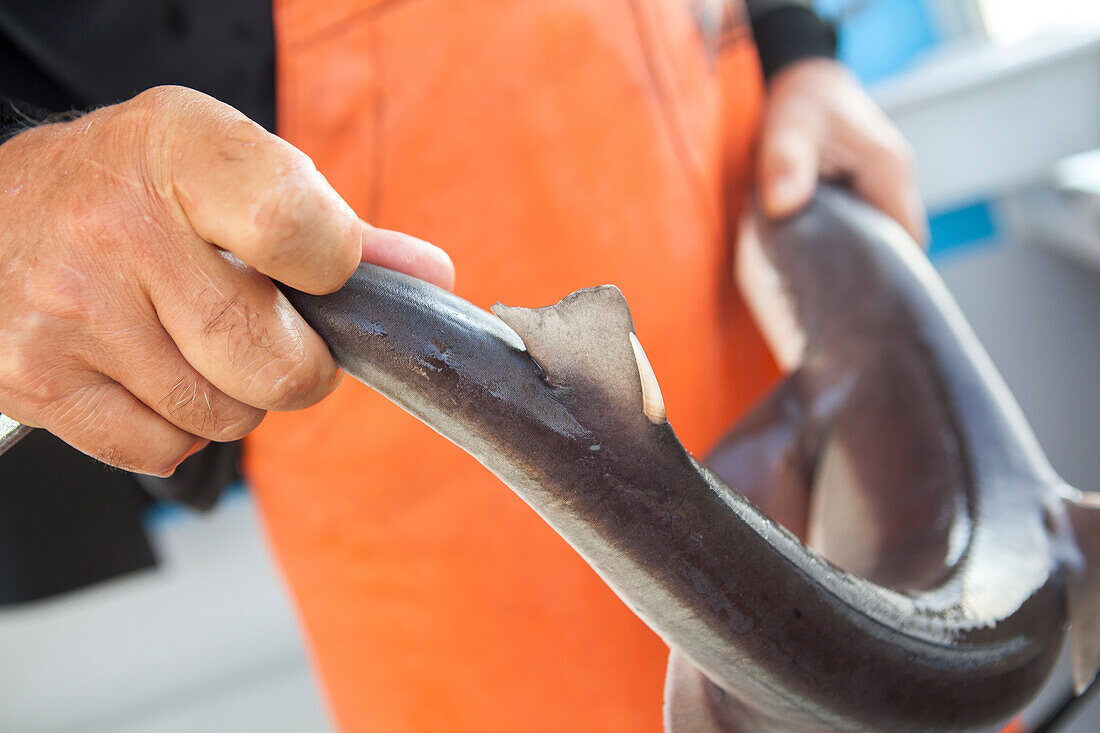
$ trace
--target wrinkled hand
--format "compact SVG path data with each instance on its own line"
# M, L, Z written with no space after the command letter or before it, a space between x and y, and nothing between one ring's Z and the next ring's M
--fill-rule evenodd
M444 252L418 239L364 225L317 171L308 157L227 106L189 89L162 87L72 121L28 130L0 147L0 412L28 425L45 428L81 450L113 466L164 476L208 440L237 440L261 422L266 410L298 409L316 402L336 387L340 374L323 342L290 306L268 277L313 294L337 290L364 259L451 287L454 269Z
M911 148L847 69L833 60L817 58L796 62L772 77L764 115L758 174L762 201L766 214L777 218L792 214L808 203L820 178L848 180L857 194L898 221L919 243L927 240L927 222L917 189Z

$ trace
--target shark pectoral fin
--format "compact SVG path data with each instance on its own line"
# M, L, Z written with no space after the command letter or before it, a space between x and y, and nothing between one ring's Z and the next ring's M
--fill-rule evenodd
M572 390L581 402L590 400L597 394L623 411L629 420L645 415L653 423L664 422L664 408L652 369L634 333L634 324L624 296L615 286L605 285L576 291L555 305L533 309L495 304L491 310L521 338L528 353L541 369L550 385Z
M666 674L663 707L664 729L666 733L736 733L736 729L726 720L728 716L714 706L712 683L681 654L674 649L670 653Z
M782 381L751 410L707 455L704 464L730 486L744 495L767 515L800 537L805 537L812 465L807 455L805 432L810 426L802 400L802 374L797 370Z
M1100 492L1080 492L1075 497L1063 499L1080 554L1080 564L1076 569L1068 585L1067 597L1070 623L1070 641L1073 654L1073 673L1075 690L1079 695L1091 684L1100 669Z

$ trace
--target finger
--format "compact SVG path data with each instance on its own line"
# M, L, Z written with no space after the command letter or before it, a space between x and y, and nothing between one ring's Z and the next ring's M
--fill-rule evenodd
M897 221L921 246L927 246L928 234L927 219L916 183L912 151L903 140L878 141L871 139L865 145L852 171L854 191L862 198Z
M169 476L184 459L204 446L208 442L176 427L145 405L121 386L103 375L84 372L62 390L60 398L37 406L29 411L37 414L36 423L79 450L109 465L126 470L160 476ZM19 420L21 411L18 407L12 411L12 417Z
M290 410L310 406L332 391L340 381L340 374L326 345L284 298L269 279L229 255L196 243L173 269L160 272L149 288L149 295L158 318L186 361L215 387L234 399L261 410Z
M909 185L903 193L899 202L897 219L923 249L927 249L930 244L930 236L928 216L923 204L917 185Z
M265 415L264 411L238 401L217 388L187 362L174 342L150 313L146 324L108 335L90 363L94 368L122 385L147 406L184 431L209 440L228 441L240 439L258 425Z
M189 224L201 238L231 252L266 275L301 290L316 294L336 291L351 275L361 260L361 231L358 217L328 183L305 154L268 132L235 110L212 99L198 94L184 109L172 139L169 174L174 194Z
M454 288L455 274L453 262L444 250L420 239L395 231L376 228L362 221L362 261L399 271L427 281L449 290Z
M778 119L768 126L761 142L759 184L761 199L765 214L774 218L789 216L807 205L816 187L819 170L819 144L817 135L811 127L789 117L785 119Z

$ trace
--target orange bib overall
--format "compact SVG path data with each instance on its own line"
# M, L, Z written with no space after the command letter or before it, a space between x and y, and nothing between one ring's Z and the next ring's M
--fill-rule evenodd
M366 221L433 241L450 252L458 269L457 293L476 304L547 305L579 287L612 282L624 291L663 391L670 419L688 449L702 454L768 384L776 372L732 285L729 225L745 193L763 93L759 64L739 7L701 0L276 0L279 132L305 152ZM666 648L535 513L473 459L356 381L347 378L337 392L309 411L270 415L246 443L246 471L257 495L271 542L296 600L335 720L345 731L659 731Z

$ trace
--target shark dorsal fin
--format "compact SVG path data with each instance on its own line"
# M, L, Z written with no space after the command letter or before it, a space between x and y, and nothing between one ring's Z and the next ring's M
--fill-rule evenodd
M583 394L598 391L607 400L630 416L645 415L653 423L664 422L664 407L653 371L634 333L634 324L624 296L615 286L605 285L576 291L555 305L533 309L495 304L492 309L522 340L528 353L541 368L550 383Z

